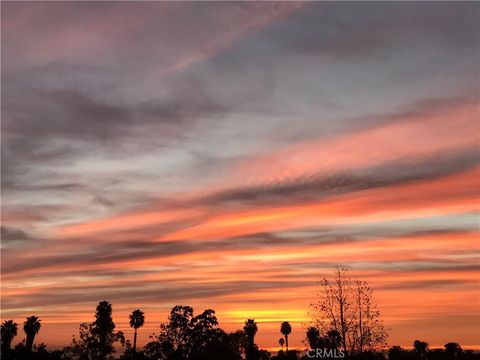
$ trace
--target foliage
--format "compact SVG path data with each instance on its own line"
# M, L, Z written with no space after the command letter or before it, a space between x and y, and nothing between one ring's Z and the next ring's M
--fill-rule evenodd
M38 317L34 316L30 316L25 320L23 328L26 335L26 350L31 351L34 343L34 339L36 335L39 331L41 327L41 321Z
M122 331L114 332L115 326L112 317L112 307L110 303L106 301L102 301L97 306L95 316L95 321L91 323L81 323L79 329L79 338L73 338L71 345L65 348L66 357L70 359L89 360L101 360L113 358L112 354L115 352L114 343L119 342L122 346L126 343Z
M242 338L245 335L241 332L228 334L217 327L218 322L214 311L209 309L194 317L193 309L189 306L176 305L171 311L167 322L160 325L160 334L152 337L150 342L145 346L144 351L145 356L149 359L173 359L177 360L185 359L198 360L202 359L223 360L241 360L241 354Z
M11 343L14 338L17 334L18 330L18 324L16 323L12 320L5 320L1 325L1 354L5 356L10 352L11 348Z
M413 345L414 347L415 352L422 357L426 357L425 356L429 347L429 344L426 342L415 340Z

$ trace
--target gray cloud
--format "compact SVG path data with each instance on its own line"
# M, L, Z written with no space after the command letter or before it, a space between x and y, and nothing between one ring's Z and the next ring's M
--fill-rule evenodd
M144 151L158 150L188 134L200 119L211 119L221 117L231 110L231 105L218 103L203 91L201 86L196 80L188 80L166 97L151 100L136 105L118 104L110 104L74 90L12 89L7 85L3 91L2 122L2 185L5 189L16 188L20 190L34 189L40 187L44 190L66 188L67 183L47 184L39 185L39 173L32 174L32 169L39 169L54 165L67 165L76 159L97 154L103 157L133 156ZM52 177L47 174L45 180L52 182Z
M175 134L167 131L171 127L183 127L186 121L190 127L191 122L205 116L213 116L224 113L230 109L229 105L218 103L205 94L198 82L192 80L187 83L181 91L177 91L171 97L155 99L135 105L110 104L74 90L67 90L22 89L21 94L6 88L5 100L3 105L4 121L4 136L11 136L20 135L25 138L30 137L35 140L34 134L38 137L56 138L64 136L68 138L96 141L121 142L127 134L131 136L136 134L148 135L148 130L144 132L132 131L143 126L164 125L157 134L166 138Z
M22 259L22 251L5 251L2 268L3 273L8 276L27 270L44 268L48 273L48 267L59 265L83 265L87 266L105 263L115 263L127 260L138 260L152 258L164 258L195 253L219 251L225 253L241 249L254 249L267 252L273 249L313 245L318 246L364 241L394 237L406 237L430 235L439 235L447 233L460 234L476 230L475 220L470 220L476 216L472 214L466 224L456 226L452 225L444 225L441 218L432 224L427 221L420 223L411 222L409 229L402 223L371 224L367 226L348 226L328 228L313 228L297 229L289 231L256 233L241 236L209 241L153 241L145 237L150 233L153 239L161 234L161 227L155 226L148 228L142 228L142 235L133 236L122 232L110 232L105 239L100 236L88 238L90 246L85 250L77 250L70 254L57 255L38 257L34 263ZM125 235L125 239L113 241L107 239L110 235L116 237L120 234ZM82 238L69 239L73 243L82 243ZM389 264L394 268L399 266L392 263L384 263ZM361 267L370 267L367 263ZM355 266L355 261L349 265ZM99 276L105 276L100 271ZM323 263L317 263L317 267Z
M1 236L2 250L5 251L5 248L9 248L14 247L16 248L25 246L31 242L34 239L24 231L20 229L10 228L12 227L1 226L0 228L1 232Z
M341 172L330 174L319 174L287 182L229 190L215 194L202 200L202 202L213 206L221 204L242 206L280 204L302 201L316 201L337 195L355 191L371 189L407 183L420 180L429 180L457 173L474 167L480 163L477 149L472 149L462 152L444 153L440 156L435 155L427 158L411 159L404 159L354 171Z
M431 46L446 47L459 49L465 47L476 48L478 39L478 20L475 15L478 10L478 4L470 3L460 3L455 6L445 3L420 3L413 6L400 3L377 3L367 5L359 3L349 3L311 4L309 8L295 14L287 22L277 25L283 36L279 36L276 44L280 47L289 47L290 51L322 55L332 54L340 57L345 56L369 56L388 55L400 47L417 47L424 42L429 42Z
M270 281L232 281L227 283L207 282L200 284L189 284L177 285L175 280L171 282L165 281L160 284L156 281L149 284L144 282L145 289L139 289L138 284L132 284L130 289L126 285L120 289L114 284L110 286L93 286L91 285L75 289L71 287L53 289L47 293L35 294L35 306L51 306L61 304L75 304L89 302L95 303L104 299L108 299L114 303L124 300L135 301L137 300L142 301L157 300L163 303L176 304L188 301L194 301L197 299L212 298L230 294L237 294L249 291L272 290L287 287L295 288L304 286L308 283L299 281L284 281L279 279ZM2 299L2 306L6 308L20 308L29 305L31 300L31 295L24 296L20 295L13 299Z
M455 287L459 287L470 286L468 287L476 286L474 281L469 281L458 279L440 279L436 280L413 281L401 283L378 287L379 290L396 291L403 290L408 290L412 291L422 289L432 289L446 288L450 291L454 291ZM455 270L467 270L460 267L460 269ZM475 270L478 271L478 266Z

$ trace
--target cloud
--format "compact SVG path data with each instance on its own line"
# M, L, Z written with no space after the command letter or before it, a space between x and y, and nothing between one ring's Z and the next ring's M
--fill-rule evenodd
M341 172L330 174L319 174L284 182L230 190L211 195L201 201L212 206L223 204L237 204L247 207L253 205L258 206L275 204L302 202L313 202L333 196L356 191L392 186L421 180L426 181L462 172L479 165L478 152L474 149L463 152L453 152L449 154L444 153L425 158L405 159L370 167L362 168L355 171Z
M151 285L144 283L145 289L140 290L132 282L131 287L124 286L120 291L116 285L104 286L94 286L70 287L54 289L48 294L44 293L35 294L36 300L36 306L49 306L69 304L90 303L95 303L101 298L106 298L113 302L136 301L141 299L148 301L160 299L165 303L181 303L187 301L191 302L195 300L243 293L245 290L252 291L281 288L286 286L291 287L300 287L305 285L297 281L293 282L278 280L272 281L233 281L226 283L222 283L214 282L210 283L206 282L200 285L191 284L177 285L175 283L163 282L163 284L153 283ZM19 296L14 299L2 299L2 306L20 308L26 306L32 294L23 296Z
M32 237L23 230L4 226L1 226L1 238L2 252L8 254L8 249L15 248L24 248L32 245L31 243L35 241Z
M435 217L428 219L371 223L364 225L336 226L320 228L304 227L275 232L252 233L244 235L227 237L219 240L199 241L175 241L167 240L160 242L152 240L162 234L163 226L142 227L137 233L113 229L102 235L90 235L88 239L81 237L69 239L70 244L82 244L78 249L70 245L69 254L53 255L36 255L37 262L31 263L29 256L24 257L24 250L7 252L2 268L6 277L17 273L39 269L46 271L56 272L59 266L72 269L83 268L87 271L89 266L107 264L114 266L123 262L141 261L147 259L170 259L169 261L189 255L204 255L213 256L231 254L244 250L271 251L282 249L316 246L328 246L402 237L411 238L428 236L432 237L445 235L460 236L476 230L476 214L464 214L450 217ZM99 269L99 277L105 274ZM447 221L451 225L444 225Z
M411 7L400 4L386 4L378 3L368 7L358 4L343 4L339 3L326 6L319 4L313 4L322 8L322 11L306 11L293 16L290 24L285 24L283 28L291 30L277 42L278 46L291 46L291 51L322 55L331 54L339 57L350 56L365 56L372 57L380 55L390 55L401 46L407 48L420 47L420 43L429 42L431 46L448 47L459 49L465 47L476 48L478 23L474 15L478 6L471 3L452 8L445 4L426 3Z
M467 282L465 280L445 279L440 279L436 280L422 281L418 281L407 283L396 284L384 286L380 289L390 291L408 290L413 291L417 289L441 289L443 288L449 291L454 291L455 288L460 288L466 285L470 286L474 285L475 281ZM469 269L473 272L478 271L478 266L475 270L471 265ZM461 267L460 270L464 270ZM454 270L459 270L458 268Z
M126 135L135 136L135 130L144 126L163 126L154 129L166 131L169 127L183 127L187 121L187 127L191 126L191 122L203 117L222 114L229 110L229 106L217 103L205 94L198 82L190 81L180 91L176 91L172 98L157 99L131 106L107 103L100 100L73 90L54 90L32 89L23 92L21 96L14 91L6 91L6 100L4 106L5 119L4 132L5 136L15 136L29 137L33 134L42 137L56 138L63 137L74 140L90 140L94 143L103 141L118 142L122 141ZM164 136L164 140L174 134L159 132ZM149 135L145 130L142 135Z
M204 93L197 82L190 81L189 85L178 91L169 98L152 100L133 106L106 103L73 90L53 90L31 89L23 91L21 95L6 88L4 105L2 109L3 120L2 143L2 179L4 188L21 187L25 190L38 188L40 184L21 184L26 180L33 164L38 164L39 169L52 165L64 165L84 156L91 156L96 153L114 156L120 152L132 156L149 148L159 149L183 137L192 130L197 122L201 120L219 118L231 110L230 105L219 104ZM51 187L65 189L69 183L42 184L43 190L47 191ZM52 181L48 173L45 180Z
M122 4L60 4L36 4L30 7L19 4L4 4L3 11L9 15L3 25L5 32L4 36L11 57L19 58L23 61L50 62L57 61L86 62L95 56L97 63L114 60L118 57L124 60L129 57L143 65L154 57L158 62L157 66L170 67L189 62L188 60L203 53L220 51L244 35L287 15L303 5L301 3L293 4L229 4L203 5L193 4L190 8L166 3ZM23 58L31 52L37 53L37 58L33 59ZM21 37L23 42L14 47L12 41ZM36 33L36 42L29 37L32 33ZM64 46L61 51L57 48L60 44ZM19 21L26 25L19 28ZM196 31L200 25L203 31Z

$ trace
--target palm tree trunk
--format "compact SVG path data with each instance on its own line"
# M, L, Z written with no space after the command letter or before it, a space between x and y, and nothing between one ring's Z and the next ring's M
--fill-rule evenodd
M34 340L34 335L32 334L27 334L26 341L26 348L28 351L32 351L33 344Z
M137 335L137 330L135 327L134 334L134 340L133 349L135 353L136 351Z
M288 354L288 335L285 335L286 350Z
M9 354L11 346L11 341L2 341L1 346L1 353L4 357L8 352Z
M248 336L248 340L246 356L246 360L253 360L254 358L254 339L252 336Z

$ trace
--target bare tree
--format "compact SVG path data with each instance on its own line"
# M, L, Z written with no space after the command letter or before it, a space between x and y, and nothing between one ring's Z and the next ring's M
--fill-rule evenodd
M321 287L318 302L312 304L312 312L313 320L318 328L325 334L333 330L337 332L340 336L340 348L347 353L356 353L384 346L387 338L387 334L380 317L380 313L372 302L372 291L366 282L357 280L353 281L348 277L346 269L336 268L333 279L324 278L320 283Z

